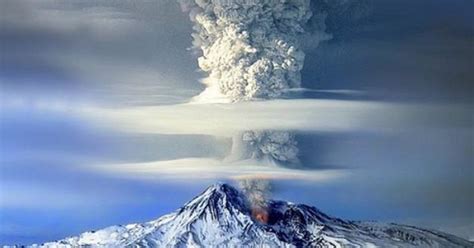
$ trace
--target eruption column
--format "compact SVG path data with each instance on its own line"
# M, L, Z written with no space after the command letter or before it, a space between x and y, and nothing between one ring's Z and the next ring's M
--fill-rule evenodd
M265 224L268 223L269 218L269 214L267 208L267 202L269 193L271 190L271 186L269 181L267 180L243 179L239 181L239 185L243 192L247 197L251 205L251 213L253 218L260 222Z
M202 82L208 87L194 100L207 102L223 99L227 102L236 102L278 98L290 89L300 87L301 81L300 72L303 66L305 56L300 47L297 36L305 31L303 27L310 18L312 14L310 10L310 0L180 0L183 9L190 12L190 18L194 24L193 29L193 46L203 52L198 59L199 68L209 75ZM274 164L294 165L298 163L298 149L294 135L287 131L252 130L234 135L232 152L228 159L233 160L254 159L262 161L268 161ZM248 196L251 203L254 217L261 222L266 222L268 218L265 201L265 197L268 192L268 180L241 180L241 187Z

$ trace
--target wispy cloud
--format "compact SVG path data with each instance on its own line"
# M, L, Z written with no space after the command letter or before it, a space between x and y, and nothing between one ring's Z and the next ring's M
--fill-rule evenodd
M197 180L201 180L225 178L238 178L253 177L283 180L293 179L320 182L331 181L343 178L350 173L344 170L300 170L281 167L264 161L246 160L233 163L229 163L221 160L210 158L184 158L181 159L140 163L114 164L102 164L89 166L91 169L98 170L110 174L122 177L131 178L138 178L152 180L164 180L168 179L179 180L186 180L191 177Z
M290 130L332 132L361 131L372 132L385 132L402 131L406 129L418 129L448 127L471 127L472 122L467 106L452 105L406 104L360 101L320 100L274 100L276 101L248 102L229 105L223 104L187 104L163 106L124 108L117 109L89 108L81 109L77 114L102 126L117 129L128 132L178 134L207 134L227 137L238 131L249 130Z

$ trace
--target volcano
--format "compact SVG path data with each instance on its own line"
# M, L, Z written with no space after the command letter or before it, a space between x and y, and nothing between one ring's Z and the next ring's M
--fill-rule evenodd
M344 220L326 215L314 207L282 201L268 201L266 213L264 222L254 216L245 196L240 192L228 184L214 184L176 211L160 218L146 223L114 226L96 231L87 232L75 237L72 237L31 247L474 247L474 243L446 233L404 225Z

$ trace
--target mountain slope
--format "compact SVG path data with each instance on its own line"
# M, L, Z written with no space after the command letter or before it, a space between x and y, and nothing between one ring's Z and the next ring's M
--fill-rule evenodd
M329 216L312 207L279 201L268 201L268 223L262 224L253 219L245 197L237 190L227 184L217 184L212 186L177 211L153 221L141 224L132 224L124 226L113 226L97 231L84 233L76 237L71 237L59 241L31 247L72 247L84 246L103 247L254 247L405 247L474 247L473 243L449 234L402 225L347 221Z

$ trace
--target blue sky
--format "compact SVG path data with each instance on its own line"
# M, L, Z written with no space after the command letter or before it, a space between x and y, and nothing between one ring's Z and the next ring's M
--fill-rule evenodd
M118 109L135 106L167 105L186 102L205 88L198 81L204 75L197 70L196 53L190 49L192 28L187 16L174 1L22 1L1 1L0 121L0 244L27 244L51 240L110 225L147 221L174 210L215 181L226 179L151 180L138 177L129 177L90 169L91 164L108 164L113 165L189 158L225 157L229 149L229 141L206 134L167 134L127 132L99 126L72 110L86 106L97 106ZM306 182L287 180L274 182L274 197L313 205L332 215L353 219L367 219L406 223L439 229L473 239L474 214L472 120L462 111L463 121L451 121L449 115L441 116L447 121L424 128L404 126L390 132L372 132L357 130L339 132L317 131L296 131L303 165L313 170L340 169L351 173L348 179L323 182ZM453 104L469 108L472 104L473 28L472 1L388 1L351 1L343 8L337 5L320 5L328 11L327 30L334 38L317 46L305 42L306 62L302 74L303 87L322 91L302 93L307 98L353 101L369 100L379 102L423 104L451 109Z

